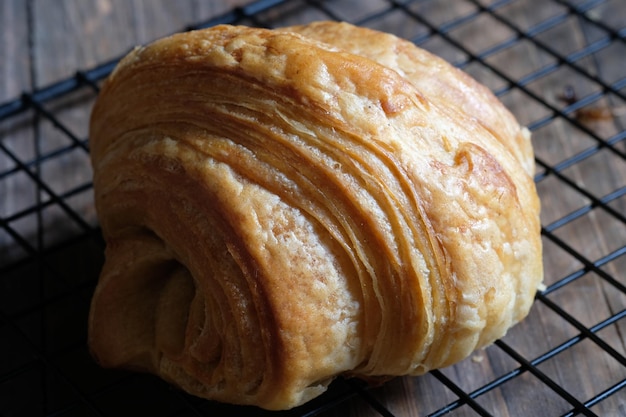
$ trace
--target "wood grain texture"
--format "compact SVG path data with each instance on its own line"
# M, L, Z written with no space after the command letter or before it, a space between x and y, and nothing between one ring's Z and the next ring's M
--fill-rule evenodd
M389 4L383 0L319 2L336 18L353 21L374 16L363 24L400 35L458 65L492 89L524 124L534 125L533 141L538 161L538 188L542 202L542 223L551 230L543 239L546 285L557 285L544 302L536 302L529 317L502 340L530 361L568 342L573 346L538 362L538 371L584 402L626 378L626 367L593 340L579 337L581 331L550 308L551 302L582 326L591 327L626 309L626 294L615 285L626 285L626 255L619 254L626 244L626 195L610 196L626 186L626 140L620 139L626 124L624 89L618 94L605 94L603 84L611 86L625 78L626 42L610 38L608 32L593 22L600 21L614 30L624 30L626 7L620 0L606 0L583 16L572 15L568 8L553 1L516 0L495 9L495 17L480 11L492 1L436 0L411 2L406 8L375 16ZM248 2L243 0L1 0L0 5L0 104L73 75L77 69L88 69L124 54L132 47L169 34ZM87 151L73 142L41 113L30 110L0 123L0 143L20 160L29 163L27 170L51 187L54 197L42 189L4 152L0 152L0 219L8 219L8 225L0 229L0 265L10 259L27 259L43 247L79 233L81 228L59 204L50 203L55 196L64 196L71 209L92 226L97 226L90 191L73 193L92 180ZM479 389L501 377L504 383L476 398L477 404L496 416L563 415L573 407L496 345L490 347L440 373L467 392ZM432 374L416 378L398 378L367 392L397 416L424 416L459 398ZM81 143L86 143L89 115L96 92L83 90L45 104ZM302 0L261 15L264 24L293 24L329 17L319 8L310 7ZM626 356L626 320L622 319L597 332L600 344L604 343L618 355ZM381 415L357 396L325 412L321 416L372 416ZM591 407L598 416L626 415L626 396L623 391ZM580 107L567 105L560 97L569 85L586 104ZM518 33L536 29L543 21L559 18L559 23L528 38ZM580 118L580 110L609 109L609 116L595 119ZM67 371L80 375L79 367L92 366L85 355L83 359L67 358L74 363ZM20 310L17 300L8 307L11 295L1 294L0 311ZM450 413L454 416L476 416L470 406L464 404ZM594 53L578 54L596 43L611 43ZM58 269L75 261L70 255L54 260ZM232 408L207 404L208 415ZM553 222L573 214L573 220L560 226ZM450 22L473 14L477 17L449 26ZM9 227L26 241L19 242L7 232ZM39 296L25 304L33 308L43 300ZM49 398L49 408L64 402L60 399ZM573 65L562 65L564 55L573 59ZM606 208L596 207L597 199L605 198ZM6 288L31 285L30 279ZM39 158L63 150L55 158ZM429 25L447 30L434 33ZM560 167L556 174L543 167ZM497 48L511 39L509 48ZM511 85L511 81L523 80L522 85ZM32 209L42 204L47 208L40 211ZM559 288L564 279L573 281Z

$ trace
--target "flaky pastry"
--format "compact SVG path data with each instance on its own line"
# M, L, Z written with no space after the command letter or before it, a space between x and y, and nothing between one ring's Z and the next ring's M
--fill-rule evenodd
M321 394L338 375L368 378L420 374L461 361L477 348L490 344L527 315L542 277L539 202L532 177L534 166L529 133L487 89L450 64L397 37L343 23L321 22L278 30L223 26L173 35L130 52L107 79L93 109L90 133L96 207L106 244L106 260L93 299L89 323L89 345L94 356L102 366L130 368L154 373L194 395L225 402L279 409L295 407Z

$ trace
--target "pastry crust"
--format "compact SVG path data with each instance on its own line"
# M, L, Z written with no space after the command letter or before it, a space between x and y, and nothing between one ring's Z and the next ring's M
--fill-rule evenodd
M394 36L339 23L326 22L278 30L225 26L174 35L130 52L105 83L93 110L90 133L96 207L107 245L105 264L94 295L89 324L89 345L101 365L150 371L196 395L225 402L279 409L295 407L322 393L338 374L371 377L419 374L455 363L498 338L528 313L542 276L539 203L532 178L533 161L529 135L489 91L443 61Z

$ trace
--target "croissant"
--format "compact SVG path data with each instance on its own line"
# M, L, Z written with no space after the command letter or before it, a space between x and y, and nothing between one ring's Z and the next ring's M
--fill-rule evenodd
M421 374L460 361L476 349L492 343L528 313L543 276L538 198L532 176L534 166L530 135L488 89L448 63L395 36L343 23L320 22L277 30L224 25L170 36L128 53L104 84L91 114L90 139L96 209L106 244L105 261L92 301L89 322L89 346L94 357L103 367L123 367L155 374L194 395L224 402L255 405L267 409L291 409L321 394L336 376L376 378Z

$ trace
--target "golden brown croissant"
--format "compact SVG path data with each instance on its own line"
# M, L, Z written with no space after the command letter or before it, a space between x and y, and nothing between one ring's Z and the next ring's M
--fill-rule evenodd
M90 133L96 205L106 243L106 261L92 302L88 343L101 365L150 371L196 395L220 401L279 409L294 407L322 393L337 375L368 377L419 374L460 361L477 348L493 342L527 314L542 278L539 203L532 178L533 160L529 134L486 88L440 59L394 36L339 23L325 22L279 30L225 26L175 35L135 50L122 61L104 85L93 110Z

